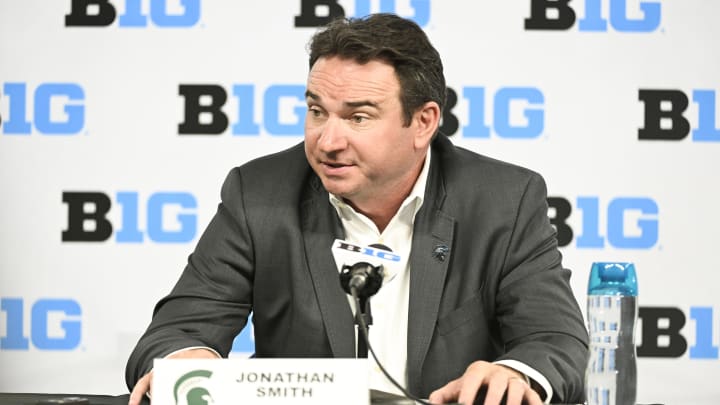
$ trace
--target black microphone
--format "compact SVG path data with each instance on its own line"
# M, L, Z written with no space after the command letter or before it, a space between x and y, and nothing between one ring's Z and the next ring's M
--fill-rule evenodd
M363 340L377 365L389 381L396 387L409 399L425 405L431 405L430 403L419 398L410 393L395 380L387 371L378 359L369 341L368 324L372 322L370 311L369 298L378 292L382 285L384 270L382 263L374 265L369 262L379 263L378 258L394 261L400 261L400 256L394 254L390 248L381 244L374 244L367 247L360 247L341 240L336 240L333 246L333 251L336 261L344 256L345 261L349 257L360 257L356 254L365 255L361 259L371 258L366 261L360 261L350 265L341 262L340 283L344 291L353 297L356 308L356 320L362 335ZM351 252L356 255L342 254L344 252Z
M355 292L359 299L356 305L355 323L360 327L360 318L362 318L368 328L373 323L369 297L377 293L382 285L384 274L384 268L374 256L368 254L376 251L368 248L364 248L359 252L368 257L361 257L361 260L369 260L375 262L376 266L366 261L361 261L351 265L343 264L340 273L340 283L344 291L348 294ZM357 344L357 358L368 358L368 346L365 340L360 336L361 332L358 329ZM358 253L355 248L348 244L343 244L342 248ZM389 248L383 246L388 252ZM379 248L381 245L374 247Z
M359 297L366 299L377 293L382 285L384 274L384 269L383 265L374 266L367 262L358 262L352 265L343 265L341 269L340 278L341 285L346 293L350 294L352 288L355 288Z

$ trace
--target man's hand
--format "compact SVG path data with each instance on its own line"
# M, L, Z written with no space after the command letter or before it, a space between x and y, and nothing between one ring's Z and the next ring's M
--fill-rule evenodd
M454 401L468 405L473 404L476 396L482 386L487 388L484 405L499 405L504 395L506 395L506 405L519 405L523 404L534 405L542 405L542 401L537 393L529 385L522 374L508 367L483 361L476 361L469 366L463 376L450 382L443 387L431 393L429 401L434 404L442 404Z
M143 397L146 393L150 393L153 371L151 371L138 380L130 395L128 405L139 405ZM206 349L199 348L197 349L189 349L176 352L166 357L169 359L215 359L219 357L213 352Z

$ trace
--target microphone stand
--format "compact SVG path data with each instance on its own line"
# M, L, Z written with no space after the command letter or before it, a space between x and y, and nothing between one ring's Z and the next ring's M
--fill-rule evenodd
M357 327L356 338L357 336L357 358L368 358L368 345L363 336L361 331L363 323L366 325L367 333L369 336L369 326L372 325L372 317L369 297L364 297L355 302L357 306L355 320Z
M399 384L387 371L378 359L369 342L368 329L368 325L366 322L366 317L371 318L369 307L369 298L364 298L361 300L358 296L357 286L350 286L350 291L353 298L358 309L356 312L356 321L360 323L360 332L362 333L363 339L373 358L380 369L393 385L397 387L407 398L424 405L433 405L417 397L412 394ZM361 315L360 308L364 308L363 303L368 305L368 312ZM358 353L360 349L360 340L358 340Z

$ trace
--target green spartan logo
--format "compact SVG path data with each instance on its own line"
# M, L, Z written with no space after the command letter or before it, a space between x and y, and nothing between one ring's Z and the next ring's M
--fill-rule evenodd
M174 397L176 405L209 405L214 403L209 391L204 385L211 376L212 372L205 370L195 370L185 374L178 379L174 387Z

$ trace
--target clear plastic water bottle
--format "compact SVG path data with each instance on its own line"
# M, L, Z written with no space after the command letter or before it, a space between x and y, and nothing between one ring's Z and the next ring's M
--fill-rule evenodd
M637 384L636 348L634 338L638 307L637 299L638 291L636 272L633 263L619 263L597 262L592 265L588 286L587 314L590 338L589 359L585 376L587 400L588 405L635 405Z

